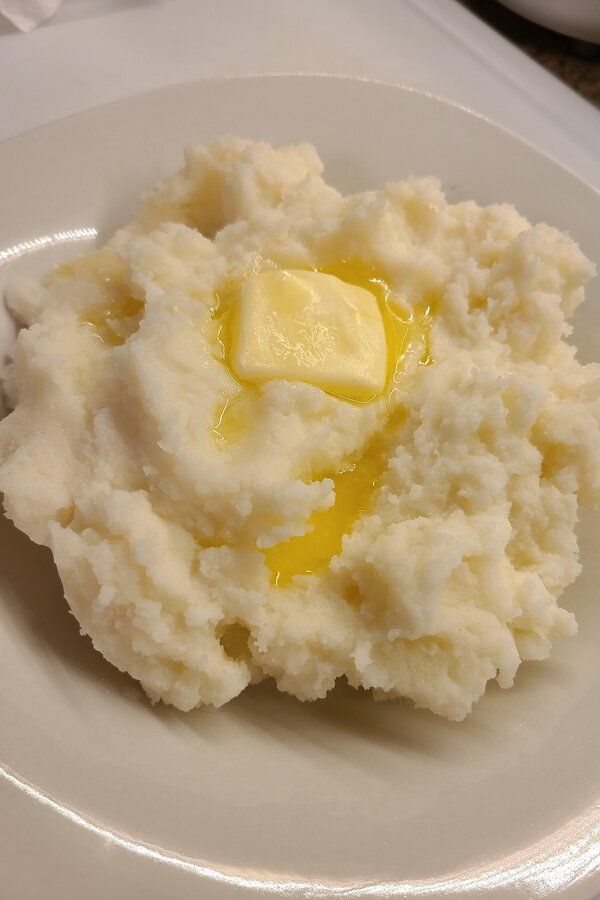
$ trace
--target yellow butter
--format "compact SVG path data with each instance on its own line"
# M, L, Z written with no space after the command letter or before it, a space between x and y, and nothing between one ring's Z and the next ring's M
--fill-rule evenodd
M298 270L277 270L250 276L242 285L235 319L231 358L231 367L241 381L258 383L273 379L293 380L311 384L344 398L361 402L372 400L384 390L387 373L387 345L384 324L376 297L370 291L321 272Z

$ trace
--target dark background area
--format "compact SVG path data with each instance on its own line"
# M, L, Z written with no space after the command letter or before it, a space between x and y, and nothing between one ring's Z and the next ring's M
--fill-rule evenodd
M535 24L508 10L495 0L460 0L461 3L567 84L600 109L600 45L590 45L557 33Z

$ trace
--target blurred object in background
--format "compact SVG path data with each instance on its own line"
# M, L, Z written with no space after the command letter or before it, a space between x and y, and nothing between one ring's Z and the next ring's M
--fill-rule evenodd
M600 0L499 0L506 6L523 16L539 24L572 37L588 42L600 43Z
M532 8L560 9L566 21L570 11L586 6L596 18L595 32L588 32L598 34L600 27L600 0L500 0L460 0L461 3L567 84L595 105L600 108L600 44L564 35L534 23L508 9L509 5L515 9L528 7L532 16Z
M62 0L0 0L0 13L6 17L15 27L22 31L28 31L45 21L56 11Z

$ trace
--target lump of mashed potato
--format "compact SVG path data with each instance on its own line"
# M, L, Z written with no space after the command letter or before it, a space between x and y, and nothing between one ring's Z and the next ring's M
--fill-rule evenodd
M42 282L21 281L9 290L8 303L23 325L4 382L13 410L0 425L0 484L8 516L35 541L52 549L70 608L101 654L140 681L149 697L188 710L206 702L219 707L264 676L304 701L324 697L340 676L381 696L406 697L454 721L464 718L491 678L509 688L521 661L547 658L555 638L575 633L575 619L556 602L579 569L575 528L578 498L590 505L598 500L600 475L600 409L597 365L580 366L564 337L593 268L570 238L546 225L532 226L509 205L448 204L435 178L413 178L345 198L323 180L320 160L311 145L281 147L229 138L187 150L184 169L161 183L143 202L136 220L100 250L51 272ZM283 268L340 272L371 272L387 286L389 304L407 324L430 312L427 328L406 345L392 388L368 403L351 403L313 384L283 378L242 386L227 363L225 299L249 274Z

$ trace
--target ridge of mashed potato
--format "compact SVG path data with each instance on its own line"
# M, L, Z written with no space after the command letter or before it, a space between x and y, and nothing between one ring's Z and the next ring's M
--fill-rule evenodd
M8 516L35 541L51 547L71 610L103 656L140 681L149 696L187 711L203 703L223 705L252 682L271 675L279 687L305 701L325 696L340 676L381 696L403 696L452 720L462 720L492 678L509 688L521 661L547 658L554 639L576 632L574 616L557 605L561 592L579 573L575 532L578 499L592 506L598 501L600 477L600 407L597 364L581 366L564 338L593 268L570 238L545 225L532 226L509 205L449 204L434 178L415 178L344 198L322 179L322 164L311 145L281 147L226 138L186 151L184 169L161 183L145 198L136 220L96 253L57 270L40 282L22 281L10 289L7 302L23 324L4 383L14 411L0 423L0 484ZM309 384L272 380L257 390L249 420L237 444L215 440L215 415L239 390L219 352L213 300L220 290L262 266L308 267L342 259L358 260L385 276L400 308L436 303L429 339L433 366L411 362L395 396L363 405L346 403ZM334 482L326 475L360 454L372 435L384 427L390 404L405 411L386 434L387 466L367 512L357 521L327 570L274 586L262 550L306 531L311 514L335 503Z

